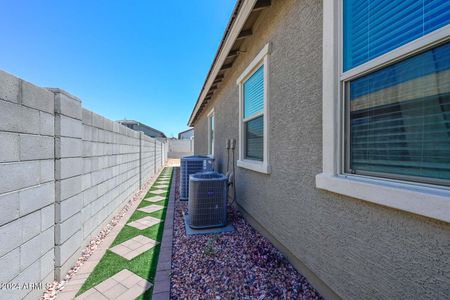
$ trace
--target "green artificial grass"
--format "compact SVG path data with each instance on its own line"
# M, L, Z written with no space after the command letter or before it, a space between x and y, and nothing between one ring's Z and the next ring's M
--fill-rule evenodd
M129 261L107 249L107 251L83 285L81 289L78 291L77 296L81 294L119 272L125 268L154 284L154 280L160 249L160 244ZM129 226L125 225L119 233L111 245L110 248L115 246L132 238L139 235L143 235L157 241L161 242L164 228L164 221L149 228L142 230ZM150 216L164 220L166 215L168 201L172 179L170 178L166 194L161 194L165 199L155 203L142 200L139 204L137 208L144 207L153 204L165 206L165 208L156 212L148 213L143 212L136 209L127 222L128 223L147 216ZM152 194L153 186L157 185L161 177L165 175L172 175L173 168L165 168L157 180L148 191L144 198L156 195ZM151 299L152 295L152 287L136 299Z

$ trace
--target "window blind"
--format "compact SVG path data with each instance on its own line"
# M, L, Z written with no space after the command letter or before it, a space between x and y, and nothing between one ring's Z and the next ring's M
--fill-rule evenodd
M244 102L243 100L244 106L244 119L252 116L263 111L264 107L264 66L262 66L257 70L255 71L251 77L247 79L243 86Z
M344 0L344 71L348 70L412 41L446 25L450 24L450 0Z
M350 134L349 171L355 173L376 173L391 174L415 178L419 181L427 181L431 178L445 180L450 180L450 42L352 81L347 85L349 102L349 124Z

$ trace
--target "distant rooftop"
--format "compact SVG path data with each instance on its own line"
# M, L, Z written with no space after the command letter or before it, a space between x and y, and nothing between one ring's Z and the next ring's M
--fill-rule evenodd
M117 122L129 128L137 131L141 131L148 136L149 136L153 138L167 138L167 137L163 132L153 128L140 122L133 120L118 120Z

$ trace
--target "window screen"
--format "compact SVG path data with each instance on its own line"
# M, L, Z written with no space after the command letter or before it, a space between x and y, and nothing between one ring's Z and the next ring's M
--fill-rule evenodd
M405 177L417 181L429 181L435 179L443 180L448 183L450 179L450 42L349 82L346 86L350 137L348 141L349 150L348 155L348 171L353 173L386 174L396 177Z
M245 158L263 161L263 151L264 141L263 132L264 126L263 115L245 123L245 125L246 147L245 145L246 153Z
M215 127L214 117L213 113L210 117L209 115L209 146L208 144L209 149L208 150L209 154L213 154L214 150L215 129Z

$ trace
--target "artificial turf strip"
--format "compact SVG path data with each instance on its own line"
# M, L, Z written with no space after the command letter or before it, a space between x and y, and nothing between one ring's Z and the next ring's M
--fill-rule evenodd
M130 261L108 250L107 251L76 295L78 296L124 269L127 269L154 284L154 280L160 249L160 244L136 257ZM149 228L142 230L129 226L125 225L110 246L110 248L115 246L132 238L139 235L143 235L157 241L161 242L164 228L164 221ZM172 179L171 178L167 191L164 195L165 199L153 204L165 206L165 208L156 212L148 213L143 212L136 209L127 222L128 223L146 216L150 216L164 220L166 215ZM151 299L152 293L152 288L137 298L138 299ZM143 200L139 203L137 208L144 207L152 204ZM150 196L154 185L157 185L158 178L149 190L144 198ZM173 168L167 168L160 174L172 174Z

